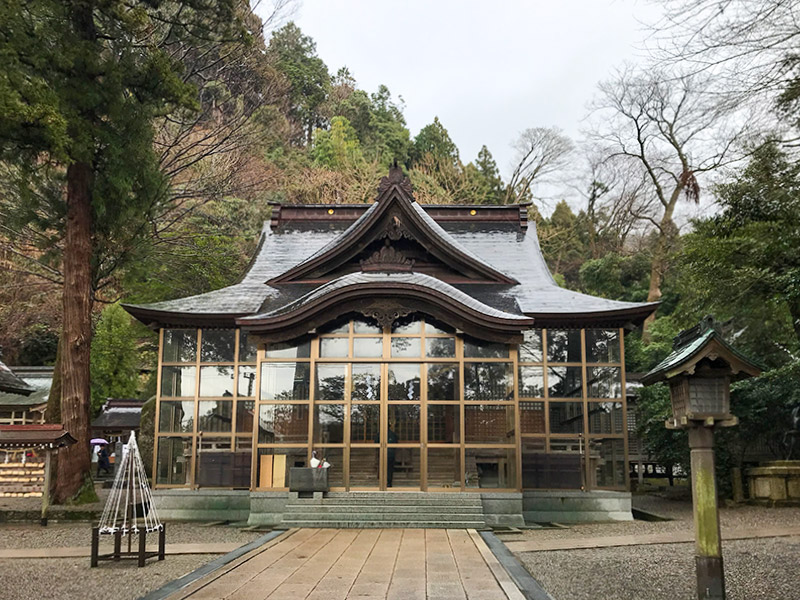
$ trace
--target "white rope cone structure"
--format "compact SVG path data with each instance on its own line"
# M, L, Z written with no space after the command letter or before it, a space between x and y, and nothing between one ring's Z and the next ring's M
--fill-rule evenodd
M99 524L99 534L114 534L119 532L123 535L138 534L142 528L147 532L159 530L163 527L158 517L140 453L136 441L135 435L133 430L123 452L122 461L117 470L112 489L105 506Z

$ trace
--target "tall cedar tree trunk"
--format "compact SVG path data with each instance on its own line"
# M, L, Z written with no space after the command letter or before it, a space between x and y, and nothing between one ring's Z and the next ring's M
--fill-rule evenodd
M92 168L86 162L74 162L67 168L67 208L63 264L64 272L63 313L63 351L61 363L62 390L61 411L62 422L66 430L76 439L78 443L61 450L58 463L56 491L54 502L61 503L72 497L78 492L87 476L91 477L91 461L89 449L91 309L91 230L92 226L91 197Z
M660 300L662 295L661 284L667 269L669 257L678 231L673 219L674 210L684 186L677 186L673 192L668 203L666 204L664 213L660 222L657 242L653 254L647 302L655 302ZM650 342L650 326L655 319L655 312L646 318L643 325L642 341L646 343Z

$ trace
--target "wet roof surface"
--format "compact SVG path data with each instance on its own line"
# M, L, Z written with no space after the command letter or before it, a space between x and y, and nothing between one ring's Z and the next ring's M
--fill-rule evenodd
M634 310L642 311L655 310L656 304L624 302L600 298L561 288L554 282L541 253L535 227L522 228L519 223L446 221L433 224L452 239L461 250L479 259L510 278L517 280L520 284L458 284L452 285L477 301L499 311L531 315L592 315ZM240 283L205 294L140 306L148 310L189 314L208 314L249 315L271 312L299 299L318 286L311 284L283 284L272 286L265 283L312 257L330 249L353 223L345 221L287 221L274 228L265 223L258 252ZM415 203L415 209L424 214L424 207ZM432 218L425 214L426 219L433 222Z

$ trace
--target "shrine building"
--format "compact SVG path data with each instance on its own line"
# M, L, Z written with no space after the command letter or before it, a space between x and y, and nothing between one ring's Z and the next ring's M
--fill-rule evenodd
M630 507L624 353L624 335L654 311L658 304L613 301L560 288L547 269L526 205L419 205L402 170L394 168L381 180L376 200L371 204L275 205L253 258L240 283L209 293L145 305L124 305L128 313L160 333L153 482L160 512L168 518L226 519L268 524L292 523L289 513L298 496L289 493L290 468L308 466L313 452L330 462L328 498L378 498L361 492L406 493L404 503L417 498L476 498L485 523L630 518Z

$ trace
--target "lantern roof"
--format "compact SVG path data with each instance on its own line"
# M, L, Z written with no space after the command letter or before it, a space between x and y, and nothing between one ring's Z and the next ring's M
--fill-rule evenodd
M699 362L708 360L716 370L727 369L732 380L737 380L759 375L762 369L724 340L713 317L707 315L698 325L683 331L673 339L673 352L642 378L642 383L648 385L683 375L694 375Z

